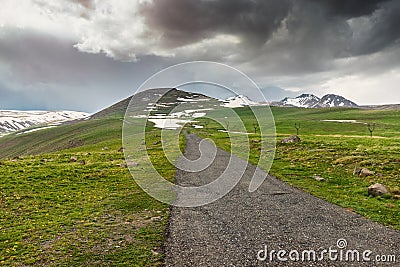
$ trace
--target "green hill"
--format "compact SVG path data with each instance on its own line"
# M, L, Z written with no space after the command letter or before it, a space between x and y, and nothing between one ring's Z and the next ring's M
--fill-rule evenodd
M7 158L25 155L35 155L52 152L99 143L108 141L121 144L122 118L103 118L77 122L73 124L66 125L23 134L15 133L11 134L0 139L0 158Z

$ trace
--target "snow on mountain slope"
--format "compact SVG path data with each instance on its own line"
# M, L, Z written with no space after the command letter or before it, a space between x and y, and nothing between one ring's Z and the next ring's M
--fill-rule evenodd
M288 105L298 107L303 107L310 108L314 107L318 104L320 100L317 96L310 94L303 94L295 98L286 98L281 101L284 105Z
M328 94L328 95L323 96L320 101L321 105L329 107L357 107L359 106L355 103L341 96L336 95L332 94Z
M257 105L259 103L251 101L247 96L239 95L231 97L230 97L223 101L223 103L221 106L232 108L247 106L253 105Z
M21 130L32 126L44 124L46 125L51 124L56 124L68 121L81 119L86 117L90 115L88 113L72 111L27 111L5 110L0 110L0 133L6 133Z
M303 94L295 98L286 98L279 102L278 101L278 105L287 106L291 106L307 108L315 108L338 107L344 107L349 108L358 107L357 104L343 97L338 95L330 94L323 96L320 100L320 98L314 95L310 94Z

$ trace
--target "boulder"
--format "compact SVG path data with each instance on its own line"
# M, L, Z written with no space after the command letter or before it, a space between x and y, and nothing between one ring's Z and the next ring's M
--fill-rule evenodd
M369 188L368 186L368 195L370 195L374 197L378 196L382 196L388 193L388 192L387 188L384 185L377 183L373 185L372 184Z
M281 143L297 143L301 141L301 139L296 135L292 135L292 136L285 138L284 137L281 141Z
M361 177L373 176L375 173L376 172L370 171L370 170L366 168L362 168L359 174L360 178Z

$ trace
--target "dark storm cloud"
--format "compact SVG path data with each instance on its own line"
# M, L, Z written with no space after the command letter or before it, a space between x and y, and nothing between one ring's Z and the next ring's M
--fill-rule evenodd
M308 1L313 2L324 7L328 15L333 16L339 16L347 18L357 17L371 14L374 11L381 5L381 3L388 1L386 0L328 0L310 0Z
M354 54L360 55L374 53L382 50L392 45L396 45L399 46L400 42L400 27L399 29L400 21L400 1L395 0L383 4L381 9L371 16L370 21L370 25L365 31L361 30L360 34L354 39L353 44L353 48Z
M400 25L400 1L370 0L366 1L350 0L287 0L283 1L247 0L214 1L210 0L155 0L150 3L143 4L140 9L150 30L159 32L164 48L173 48L196 43L202 40L212 38L219 34L230 34L238 36L242 42L237 45L243 61L263 61L263 54L275 59L278 55L286 55L287 64L298 70L323 70L333 59L376 52L396 44L399 39L400 32L397 25ZM285 29L288 33L286 39L278 44L269 44L275 38L279 38L279 29ZM351 27L349 20L359 18L366 18L371 27L355 24ZM289 66L282 62L285 69ZM274 62L279 65L279 60Z
M279 26L282 20L287 16L290 9L290 0L259 1L239 0L220 1L194 0L181 1L183 0L156 0L151 3L146 3L141 6L141 14L145 17L147 25L151 28L161 32L163 41L167 47L176 47L196 42L203 39L210 38L219 33L232 34L238 34L251 44L256 45L262 44L269 39L271 35Z
M381 0L360 1L354 0L326 0L324 1L310 0L321 7L324 14L328 19L338 25L346 23L348 19L360 19L361 23L355 22L352 30L343 26L341 31L336 33L336 37L345 37L346 42L339 47L342 51L346 51L350 54L343 54L354 56L369 54L381 51L386 48L397 44L400 37L400 31L398 25L400 25L400 1L394 0L393 1ZM327 23L315 24L315 28L327 27Z

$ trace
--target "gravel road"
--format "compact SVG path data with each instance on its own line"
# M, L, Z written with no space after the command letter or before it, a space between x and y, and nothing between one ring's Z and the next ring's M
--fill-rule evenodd
M184 208L172 207L167 234L165 266L400 266L400 232L387 228L337 206L321 200L288 185L269 175L258 190L252 193L248 193L248 185L256 167L249 164L241 181L228 195L208 205L194 208ZM231 156L228 152L217 149L216 160L206 169L199 172L188 172L177 170L176 183L187 186L201 185L215 180L224 170ZM201 140L198 136L187 134L185 156L189 159L196 159L200 155L198 145ZM396 255L396 262L385 263L377 262L377 257L382 257ZM357 250L354 255L359 255L360 261L352 261L350 250ZM316 251L316 260L313 260L312 251ZM285 250L280 255L279 260L278 250ZM363 252L366 260L372 261L363 261ZM322 255L324 259L319 261Z

